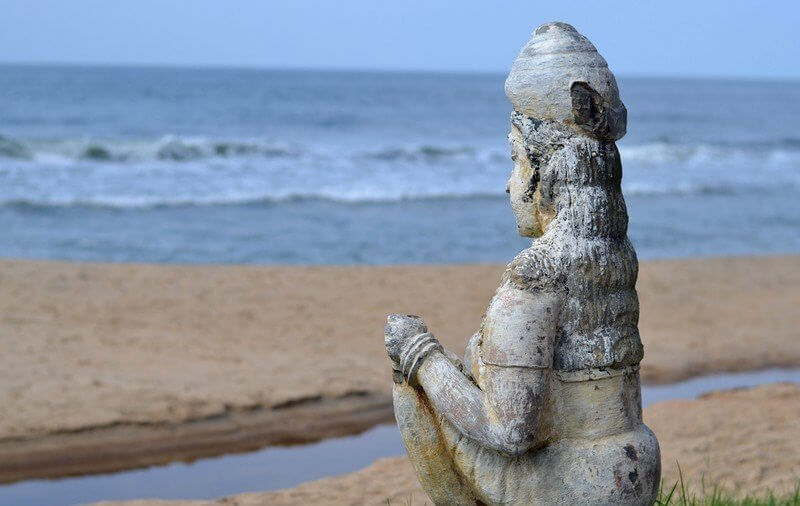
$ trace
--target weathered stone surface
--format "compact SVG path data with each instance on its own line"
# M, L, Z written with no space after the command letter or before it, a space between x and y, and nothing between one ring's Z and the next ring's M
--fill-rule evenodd
M463 365L444 351L419 316L390 315L386 330L386 346L395 371L394 401L396 418L412 463L425 491L436 504L653 504L660 481L660 449L654 435L642 422L638 365L644 354L638 330L639 305L635 288L638 266L635 252L627 237L627 211L620 187L622 171L615 140L624 135L626 116L612 73L590 42L567 24L555 23L540 26L517 58L505 87L514 108L510 141L515 164L507 186L519 233L536 239L510 263L478 331L469 342Z

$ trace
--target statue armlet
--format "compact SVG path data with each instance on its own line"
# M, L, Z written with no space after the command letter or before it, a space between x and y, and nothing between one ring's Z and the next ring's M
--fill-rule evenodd
M484 364L511 367L551 368L553 363L555 334L557 321L557 295L553 292L532 292L520 289L510 284L506 284L497 292L487 312L484 322L481 349L481 359Z

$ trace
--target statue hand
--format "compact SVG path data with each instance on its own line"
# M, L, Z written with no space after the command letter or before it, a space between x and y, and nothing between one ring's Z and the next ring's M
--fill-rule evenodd
M431 353L437 350L442 351L442 347L434 337L427 331L427 327L420 317L413 315L394 314L388 316L385 332L385 345L393 366L395 382L400 382L403 378L412 385L416 384L416 372L424 359Z
M385 331L385 344L390 358L393 362L400 363L404 343L413 336L427 332L427 327L422 319L415 315L393 314L388 316Z

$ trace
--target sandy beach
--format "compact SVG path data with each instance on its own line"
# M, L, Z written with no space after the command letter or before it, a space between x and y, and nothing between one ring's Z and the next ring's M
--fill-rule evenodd
M12 260L0 261L0 425L0 481L114 470L356 432L391 418L389 363L384 353L382 329L387 312L419 313L446 346L461 353L496 288L503 265L477 265L362 267L288 267L119 265ZM718 258L642 262L638 287L641 303L641 332L646 352L641 375L649 383L672 381L698 374L800 365L800 256L746 258ZM663 462L687 453L676 444ZM664 408L665 418L673 409L653 406L647 416Z
M698 493L704 480L732 491L755 493L769 489L777 493L785 493L794 489L800 464L800 440L796 423L800 413L800 387L792 384L776 384L756 388L711 393L696 400L667 401L653 405L644 411L645 422L655 431L661 443L664 483L673 483L678 480L677 462L681 467L685 484ZM291 506L306 504L329 505L369 505L392 504L431 504L417 482L409 461L405 456L380 460L358 472L310 482L294 488L271 493L247 493L212 501L174 501L140 500L112 504L131 506L204 506L217 505L254 506L258 505Z

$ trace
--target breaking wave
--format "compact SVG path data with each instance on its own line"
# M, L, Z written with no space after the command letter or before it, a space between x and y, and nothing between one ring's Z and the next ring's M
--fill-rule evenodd
M382 145L352 148L258 139L216 139L170 135L155 140L141 139L111 140L90 139L20 140L0 136L0 205L23 207L37 206L54 207L91 206L126 209L171 206L240 205L318 200L348 203L371 203L442 199L505 198L504 187L511 164L506 143L479 145L446 145L442 144ZM623 186L626 196L729 194L741 191L769 191L788 187L800 189L800 141L789 138L774 143L737 146L656 142L620 145L624 168Z
M128 162L159 160L178 162L202 159L227 159L240 157L291 158L314 153L315 147L280 141L250 138L236 139L166 135L156 139L107 139L85 138L63 139L14 139L0 134L0 158L27 159L61 157L65 159ZM704 143L688 144L664 142L653 142L631 145L623 141L620 150L625 162L638 161L654 163L704 161L717 156L735 156L742 153L749 153L773 155L790 154L800 160L800 138L786 137L773 142L752 142L746 146ZM390 145L346 153L368 160L400 161L473 157L482 158L486 149L473 146L420 144L399 146ZM493 154L508 160L508 149L504 144L497 147Z
M153 161L188 162L207 159L256 158L268 159L277 158L297 158L317 155L319 149L304 147L290 143L255 139L215 139L167 135L155 140L132 140L68 139L20 141L0 135L0 158L52 160L61 157L65 162L70 160L128 163ZM344 154L366 160L401 161L413 161L471 157L481 157L481 150L468 146L445 146L421 144L414 146L389 146ZM502 151L500 157L509 158Z
M0 158L7 158L28 159L32 157L32 155L25 145L22 143L0 135Z
M245 139L210 139L199 137L185 137L168 135L156 140L126 140L74 139L32 140L25 142L0 135L0 158L52 160L61 157L64 161L73 160L130 163L157 160L178 162L202 159L259 156L264 158L293 156L298 153L289 146L271 142Z

